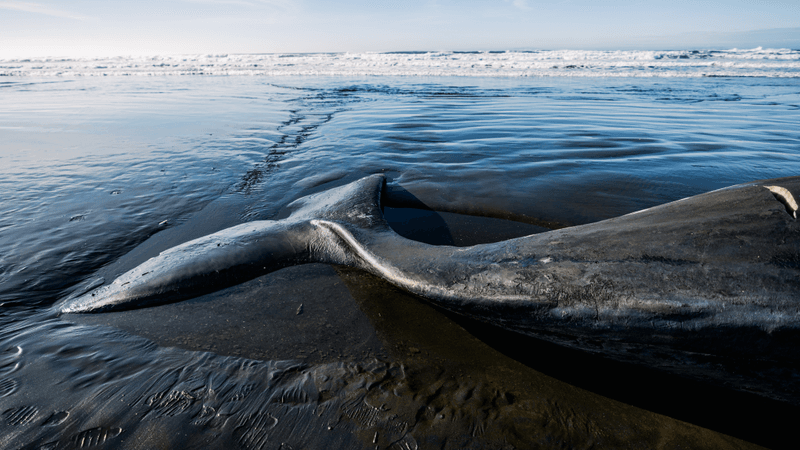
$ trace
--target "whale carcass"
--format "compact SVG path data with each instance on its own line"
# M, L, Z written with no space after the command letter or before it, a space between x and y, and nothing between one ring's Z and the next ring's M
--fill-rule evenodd
M289 205L291 213L285 220L248 222L174 247L122 275L109 284L60 303L56 308L65 313L127 309L196 297L291 265L319 262L360 268L446 309L508 329L576 348L605 354L629 361L650 362L654 353L665 351L678 362L688 355L708 355L794 363L800 360L800 225L797 221L795 194L800 192L800 177L753 182L703 194L604 221L499 242L468 247L434 246L402 238L390 228L381 211L381 194L386 181L382 175L373 175L343 186L302 198Z

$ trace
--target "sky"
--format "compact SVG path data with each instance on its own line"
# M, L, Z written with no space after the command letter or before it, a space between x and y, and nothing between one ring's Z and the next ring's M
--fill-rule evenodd
M800 1L796 0L649 0L645 1L629 0L406 0L402 1L362 0L330 1L314 0L46 0L32 1L0 0L0 59L51 56L111 56L175 54L427 51L554 49L649 49L786 47L800 49Z

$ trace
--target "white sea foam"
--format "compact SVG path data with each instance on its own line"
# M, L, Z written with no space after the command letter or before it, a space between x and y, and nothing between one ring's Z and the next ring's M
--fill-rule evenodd
M178 55L137 57L76 58L41 58L0 60L0 76L156 76L179 75L264 75L273 76L292 75L391 76L477 76L500 77L549 76L580 77L696 77L712 76L735 77L800 77L800 50L755 48L744 50L606 51L559 50L551 51L359 53Z

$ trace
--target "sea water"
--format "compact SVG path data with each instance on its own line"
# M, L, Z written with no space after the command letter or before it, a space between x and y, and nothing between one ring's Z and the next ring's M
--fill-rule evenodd
M0 448L47 444L52 448L143 443L147 439L180 446L170 435L179 429L192 445L225 447L234 441L244 448L369 447L426 448L421 439L462 433L420 413L437 401L422 402L406 368L435 366L417 357L437 350L405 345L420 335L395 323L382 329L383 314L369 304L402 296L361 275L320 267L268 276L254 285L184 306L153 308L110 325L76 323L55 315L49 308L72 292L100 283L173 245L241 222L276 218L284 206L302 196L377 173L386 174L389 192L413 201L405 206L506 220L482 222L484 240L507 223L565 227L604 219L738 183L800 174L800 50L617 52L506 52L273 55L204 55L140 58L0 60L0 264L0 412L4 425ZM508 375L493 374L479 409L459 409L459 391L482 389L454 375L417 375L432 385L455 376L446 404L481 430L494 410L506 431L518 426L510 418L537 408L532 397L546 397L541 414L559 414L558 402L574 405L581 423L604 428L590 410L621 408L586 395L518 386L516 361L503 359ZM236 315L202 318L218 304L235 301L239 316L260 313L283 323L314 318L297 336L342 341L339 347L290 341L290 330L251 324L200 344L203 319L218 333ZM584 445L603 434L569 431L567 425L534 425L524 429L540 445ZM371 401L369 383L416 393L408 397L396 393L394 416ZM616 433L610 442L647 442L648 429ZM669 439L694 444L710 438L698 431L676 431ZM408 303L404 322L431 320L437 312L407 313L418 306ZM162 342L145 328L178 329ZM344 300L361 302L349 312L333 307ZM651 419L658 430L674 426L665 419ZM249 346L243 341L256 334L270 335ZM316 283L327 290L299 292ZM759 441L758 432L744 433L748 439ZM520 227L516 235L539 230ZM634 411L612 417L638 417ZM484 442L499 443L490 432ZM484 371L469 365L476 377Z

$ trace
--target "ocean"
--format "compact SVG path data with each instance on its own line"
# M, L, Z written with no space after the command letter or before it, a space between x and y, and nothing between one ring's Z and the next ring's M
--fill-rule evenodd
M743 448L780 445L800 407L789 398L732 390L715 384L616 363L514 335L446 313L365 273L318 264L288 268L220 292L185 302L116 313L59 316L52 307L71 294L102 283L170 247L240 223L277 218L292 200L377 173L384 174L394 198L409 200L386 206L386 216L396 230L410 238L445 245L472 245L602 220L735 184L800 174L800 50L760 48L745 50L470 52L226 55L0 60L0 448L444 448L541 448L640 447Z

